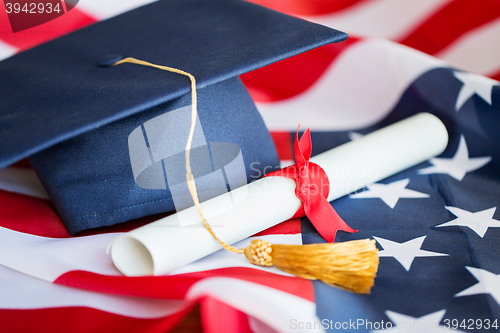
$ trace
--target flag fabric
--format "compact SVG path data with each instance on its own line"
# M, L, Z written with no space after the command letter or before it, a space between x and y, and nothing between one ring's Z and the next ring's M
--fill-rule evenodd
M426 332L455 331L500 332L500 216L496 209L500 202L500 48L500 2L492 0L477 2L465 0L334 0L255 0L260 4L347 32L352 36L344 43L328 45L246 74L242 78L271 132L284 166L293 159L292 144L297 125L311 128L314 155L419 112L431 112L446 124L450 137L449 145L442 155L333 202L333 206L348 224L360 232L353 234L338 232L337 241L373 238L379 247L380 267L371 295L357 295L316 282L306 281L281 272L252 266L239 256L221 251L166 276L128 278L119 274L105 253L109 243L118 233L154 220L157 216L71 238L60 221L35 175L25 162L0 170L0 326L2 332L38 331L42 332L79 331L165 332L175 327L197 302L201 302L202 327L208 332L310 332L343 329L363 332L384 330ZM82 1L64 15L43 25L12 34L5 11L0 10L0 57L4 58L66 33L147 3L139 1ZM306 218L286 222L257 235L271 242L299 244L323 241ZM251 238L236 245L244 246Z

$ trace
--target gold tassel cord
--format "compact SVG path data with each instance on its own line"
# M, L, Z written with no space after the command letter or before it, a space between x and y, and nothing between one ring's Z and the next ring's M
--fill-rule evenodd
M253 264L263 266L275 266L289 273L311 280L320 280L330 285L336 286L346 290L358 293L369 293L374 282L378 267L379 259L374 240L367 239L350 241L339 243L326 243L302 245L273 244L260 240L252 240L251 244L244 249L237 249L219 239L212 230L202 211L198 196L194 177L191 170L190 159L190 153L197 115L197 104L196 81L193 75L184 71L170 67L157 65L133 58L125 58L113 64L129 63L152 67L180 74L189 77L191 84L192 108L190 130L185 150L186 164L186 181L195 206L203 224L209 233L228 251L240 254L244 253L248 260Z

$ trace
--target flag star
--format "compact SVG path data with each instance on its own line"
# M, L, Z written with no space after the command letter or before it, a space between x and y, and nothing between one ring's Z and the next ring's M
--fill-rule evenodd
M401 197L402 198L426 198L430 196L428 194L415 191L414 190L406 189L406 187L410 181L409 179L405 179L397 181L387 184L373 184L367 186L368 190L350 195L350 198L356 199L365 198L379 198L385 202L391 209L393 209Z
M349 132L348 133L349 138L352 142L353 141L360 138L364 136L363 134L357 132L351 131Z
M420 249L426 237L424 236L407 241L403 243L400 243L374 236L373 238L384 248L378 252L379 257L393 257L408 271L409 271L413 261L414 261L415 257L425 257L444 256L448 256L448 254L433 252Z
M492 218L496 210L496 207L491 208L474 213L455 207L444 206L444 207L458 218L450 221L436 226L436 227L457 226L461 226L468 227L478 234L482 238L483 238L489 227L500 227L500 221Z
M486 164L491 161L491 156L483 157L469 158L469 155L467 145L464 137L462 134L457 151L453 158L434 158L429 161L434 166L432 166L418 170L418 174L429 174L442 173L447 174L460 181L465 177L466 173L474 171L482 167Z
M492 89L494 85L498 85L498 82L489 78L479 75L471 73L463 72L454 72L454 76L463 83L463 85L460 90L457 97L455 108L457 112L463 105L468 100L475 94L481 97L484 101L490 105L492 104L491 96L492 94Z
M392 327L385 330L373 330L370 332L383 332L393 331L402 332L416 332L414 333L429 332L437 333L444 332L464 332L459 330L448 328L439 324L443 318L447 310L445 309L422 316L417 318L395 312L389 310L385 311L386 316L392 321ZM386 323L385 327L388 327Z
M456 294L455 293L455 297L465 296L489 293L500 306L500 274L497 275L483 269L470 267L466 267L467 269L479 282L472 286Z

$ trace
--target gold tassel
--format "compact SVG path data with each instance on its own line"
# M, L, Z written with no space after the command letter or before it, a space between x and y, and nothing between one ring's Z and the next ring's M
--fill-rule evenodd
M373 286L378 267L379 259L374 240L364 239L337 243L325 243L302 245L272 244L261 240L252 240L251 244L245 248L244 253L248 260L253 264L261 266L275 266L286 272L311 280L320 280L330 285L339 287L346 290L358 293L368 294Z
M311 280L320 280L330 285L339 287L349 291L366 294L370 292L378 267L379 259L374 240L365 239L336 243L326 243L302 245L273 244L260 240L252 240L251 244L244 249L237 249L219 239L212 230L201 209L197 193L194 176L191 171L190 160L190 154L197 114L197 105L196 82L194 76L181 70L169 67L157 65L133 58L126 58L113 64L118 65L124 63L129 63L157 68L187 76L191 82L192 105L191 124L185 152L186 158L186 179L191 196L206 229L221 245L225 249L232 252L245 255L252 264L263 266L275 266L289 273Z

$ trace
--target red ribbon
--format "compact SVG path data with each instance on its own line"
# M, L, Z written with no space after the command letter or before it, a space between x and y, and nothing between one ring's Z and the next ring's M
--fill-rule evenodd
M289 178L295 180L296 184L295 194L301 200L302 204L292 218L307 216L316 229L327 242L333 242L338 230L349 232L358 232L346 224L327 200L330 188L329 180L324 170L318 165L309 161L311 154L312 147L310 129L305 131L300 140L298 139L298 135L299 128L297 132L294 145L295 164L268 174L265 176L280 176Z

